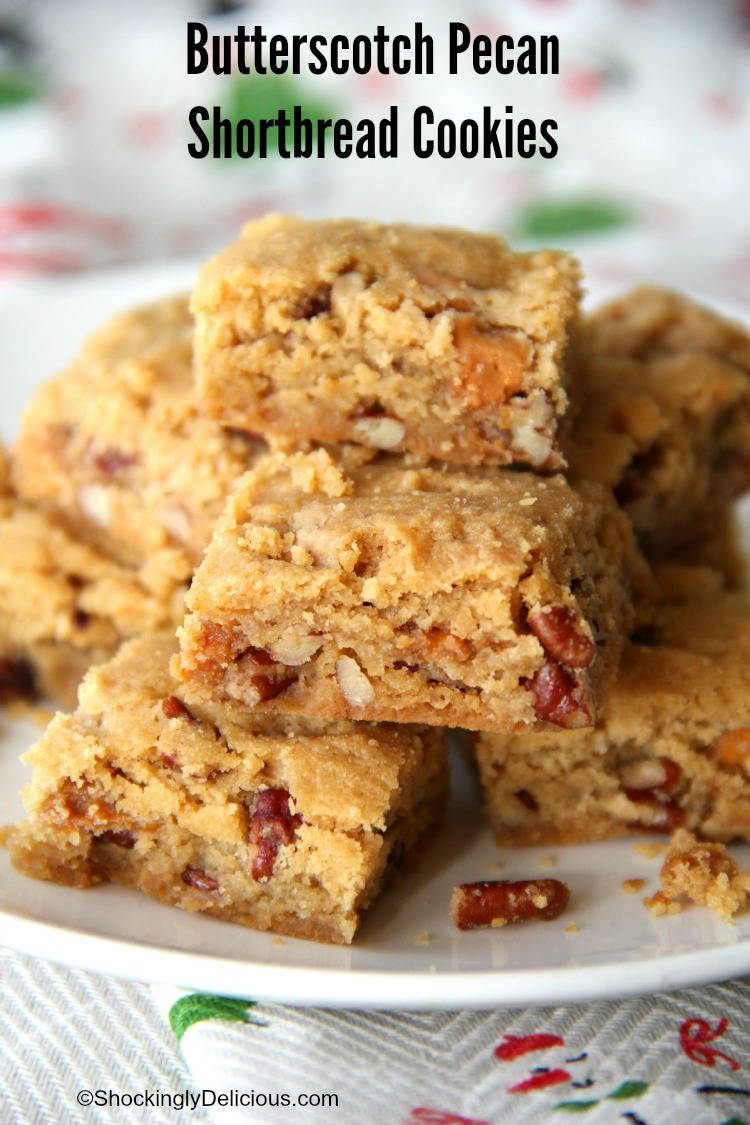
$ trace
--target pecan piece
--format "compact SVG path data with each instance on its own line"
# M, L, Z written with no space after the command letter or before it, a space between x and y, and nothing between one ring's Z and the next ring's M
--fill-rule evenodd
M641 817L628 822L628 827L634 830L648 832L657 832L670 834L683 825L685 820L685 811L674 801L664 802L654 795L645 791L640 792L631 790L625 792L627 796L636 803L648 806L649 812Z
M99 453L92 455L92 463L96 469L106 475L113 475L136 464L138 459L135 454L127 453L112 447L109 447Z
M278 640L272 647L271 652L273 657L278 663L291 667L298 667L308 662L324 644L324 637L321 633L301 634L289 633Z
M459 358L458 390L469 406L475 409L500 405L523 389L526 374L532 362L533 350L527 337L514 329L503 329L485 325L472 315L461 315L456 318L454 326L454 342Z
M310 320L330 310L331 298L331 286L323 286L314 292L300 295L291 312L291 316L295 319Z
M275 664L274 658L265 649L257 648L250 648L243 651L242 658L247 660L251 660L256 664L262 667L269 667Z
M360 442L376 449L391 450L399 446L405 436L406 428L397 417L383 413L375 415L361 415L354 422L354 437Z
M297 674L284 665L279 663L264 649L251 648L244 651L240 658L244 674L256 697L247 701L253 705L274 699L297 681Z
M22 658L5 657L0 660L0 704L4 704L16 699L33 697L36 693L36 679L34 669L28 661Z
M457 886L454 890L451 901L451 914L455 925L462 930L484 927L498 927L508 924L534 919L551 920L560 916L568 904L570 893L568 886L557 879L540 879L512 881L485 881Z
M135 838L131 832L127 830L121 830L109 829L98 835L94 838L99 842L104 843L110 843L125 849L130 850L134 848L136 842Z
M592 718L584 684L555 661L549 659L531 678L522 680L523 685L536 694L534 712L540 720L550 722L565 729L574 729L590 725Z
M84 517L100 528L105 528L109 526L112 516L112 492L109 486L93 482L81 486L76 493L77 502Z
M360 707L371 703L374 698L375 693L371 683L354 658L343 654L337 661L335 667L335 677L339 688L347 703L353 707Z
M625 764L620 771L620 783L624 795L635 804L644 806L643 816L629 822L629 827L638 830L670 833L683 825L685 818L685 813L678 803L672 799L682 780L682 771L678 764L667 758L660 757L651 759L638 759Z
M260 792L255 799L255 806L249 821L248 842L256 846L256 852L251 865L251 872L253 879L259 882L267 882L272 875L276 858L281 847L292 842L302 821L301 815L290 813L290 793L282 788L270 788Z
M79 607L75 607L72 613L72 624L75 629L81 630L86 628L89 624L91 620L90 614Z
M228 426L224 428L226 433L229 437L237 438L249 443L263 446L267 446L267 441L264 435L260 432L234 426Z
M553 606L536 610L528 614L528 626L549 654L561 664L576 668L584 668L589 666L595 658L596 650L593 640L581 630L580 622L576 615L568 606Z
M250 683L258 696L257 702L264 702L275 698L297 681L297 676L289 672L276 675L255 675L250 677Z
M665 801L673 795L682 780L682 770L676 762L664 757L638 759L627 763L620 769L620 782L628 798L635 801L650 797Z
M164 698L161 704L162 710L165 716L170 719L184 718L195 721L195 717L183 702L173 695Z
M532 793L524 788L521 788L513 794L520 803L527 809L532 812L539 812L539 805L537 800Z
M212 893L219 889L219 882L213 877L207 874L203 869L198 867L189 866L181 873L181 878L184 883L202 892Z

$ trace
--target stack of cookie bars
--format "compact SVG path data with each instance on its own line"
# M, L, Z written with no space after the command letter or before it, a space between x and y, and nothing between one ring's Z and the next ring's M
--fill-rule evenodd
M205 266L191 300L171 298L120 317L92 336L69 369L35 393L3 479L0 569L0 690L7 698L37 689L66 704L87 667L74 712L58 714L28 757L35 771L25 795L28 816L7 837L13 862L30 875L83 886L107 880L135 885L156 898L258 927L318 940L348 942L381 886L438 819L446 791L446 728L471 730L488 812L500 844L574 842L684 826L712 841L750 837L750 710L743 690L750 621L734 534L733 502L750 484L750 339L743 331L679 296L644 288L588 317L580 314L579 269L572 257L549 251L518 255L495 237L456 231L268 216Z

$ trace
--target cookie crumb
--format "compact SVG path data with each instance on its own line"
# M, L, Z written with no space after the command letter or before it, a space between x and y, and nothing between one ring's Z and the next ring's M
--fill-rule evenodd
M643 858L650 859L666 854L668 849L667 845L662 843L651 842L649 843L640 843L633 845L634 852Z
M700 841L686 829L679 829L673 836L660 873L661 889L649 899L644 899L644 903L653 915L677 913L681 908L680 901L685 899L709 908L722 920L731 923L734 915L745 908L750 900L750 872L742 872L737 863L727 852L723 844Z
M540 856L537 862L540 867L547 868L551 868L556 866L558 861L556 857L549 855Z
M417 934L414 938L414 944L429 944L433 939L433 935L426 932Z
M652 916L657 917L669 914L676 914L681 912L682 908L679 902L671 900L663 891L659 891L650 897L644 897L643 902L644 905Z
M498 861L491 861L487 866L488 871L495 872L503 870L504 865Z
M271 943L275 946L284 946L285 944L284 940L280 937L276 936Z
M569 934L575 934L579 932L580 928L576 923L572 922L564 928L564 933Z
M641 878L631 878L623 880L621 888L624 893L631 894L636 894L642 890L645 885L645 880Z

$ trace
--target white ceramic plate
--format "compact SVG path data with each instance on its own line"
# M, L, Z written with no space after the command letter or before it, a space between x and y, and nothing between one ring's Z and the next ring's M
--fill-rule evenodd
M750 916L729 927L704 909L689 909L674 917L653 920L637 896L622 893L623 879L645 878L644 894L656 889L660 860L638 856L632 840L562 849L498 851L483 820L474 782L458 749L454 753L454 793L447 817L420 865L380 899L351 948L330 947L264 934L157 904L134 891L110 886L84 892L36 882L14 872L5 853L0 854L0 941L9 946L65 963L122 976L250 998L331 1007L430 1010L580 1002L596 998L614 998L719 980L750 972ZM18 414L35 384L69 360L83 335L104 316L128 304L191 286L194 270L187 266L141 268L31 286L0 303L0 374L4 401L3 436L13 436ZM560 920L492 931L456 932L447 916L450 891L455 883L495 877L520 878L553 875L570 884L572 905ZM0 739L0 825L22 815L18 791L27 776L17 757L38 735L38 728L5 718ZM750 866L750 846L734 853ZM553 869L539 862L552 857Z

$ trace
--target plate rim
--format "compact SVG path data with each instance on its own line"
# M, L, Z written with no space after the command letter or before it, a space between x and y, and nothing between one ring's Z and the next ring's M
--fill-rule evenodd
M275 964L258 960L247 963L210 954L171 949L96 934L21 916L12 911L0 910L4 946L57 963L123 979L295 1007L419 1012L550 1006L622 999L722 982L744 975L750 970L750 938L710 951L700 949L643 961L608 961L595 965L535 969L455 970L439 972L378 969L351 969ZM63 935L77 943L76 957L49 947L49 940ZM351 1000L352 979L356 977L356 998ZM615 978L625 973L628 978L612 987ZM237 978L231 984L224 979L229 972ZM129 965L135 949L140 956ZM259 977L250 984L242 977ZM388 981L389 990L384 995L383 982Z

